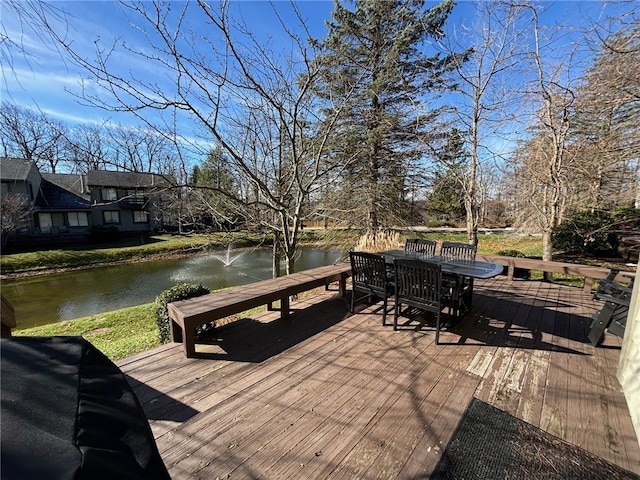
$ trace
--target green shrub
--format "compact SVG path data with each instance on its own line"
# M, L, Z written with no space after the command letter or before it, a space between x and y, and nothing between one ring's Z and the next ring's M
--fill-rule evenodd
M502 256L516 257L521 258L525 258L525 257L524 253L517 250L510 249L508 250L502 250L497 252L497 255Z
M633 207L627 206L629 207L618 207L613 214L613 219L617 222L616 227L618 229L640 229L640 210Z
M611 246L608 240L608 235L609 231L616 223L612 215L607 212L589 210L575 213L560 225L554 228L552 234L552 238L554 249L570 253L591 254L610 250Z
M91 227L91 240L94 242L111 242L116 241L120 239L120 233L119 229L115 226L108 226L96 225Z
M430 228L453 228L457 227L455 221L451 220L445 220L436 219L428 221L426 226Z
M211 293L208 288L200 284L193 284L181 283L163 291L155 300L156 310L156 321L160 335L160 340L162 344L170 342L170 329L169 316L167 306L171 302L183 300Z

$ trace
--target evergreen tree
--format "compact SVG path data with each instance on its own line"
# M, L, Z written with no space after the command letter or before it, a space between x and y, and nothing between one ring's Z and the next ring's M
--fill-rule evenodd
M466 176L466 166L469 154L464 150L464 139L460 132L454 129L448 136L445 144L437 156L439 162L444 168L436 171L432 181L432 190L428 197L426 209L429 214L436 216L439 220L458 221L465 218L465 210L464 197L460 193L461 177Z
M319 60L323 66L323 76L319 91L327 100L349 99L333 139L333 150L345 173L337 198L340 210L350 212L352 223L366 225L366 233L374 235L379 229L402 221L409 210L404 203L409 172L413 165L423 157L431 126L438 111L428 109L427 94L447 87L442 75L451 68L453 56L441 56L439 52L427 53L428 40L442 38L442 27L455 4L449 0L426 10L423 1L358 0L353 11L336 0L327 38L322 44L322 54Z
M237 181L230 169L230 162L219 147L211 150L202 164L193 166L190 182L192 187L190 197L192 201L189 206L187 215L192 223L198 228L209 228L214 227L218 229L230 227L241 221L241 214L238 208L231 199L238 187Z

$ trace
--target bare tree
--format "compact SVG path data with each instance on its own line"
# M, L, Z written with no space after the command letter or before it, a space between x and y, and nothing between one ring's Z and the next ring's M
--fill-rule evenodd
M10 234L28 227L33 211L31 204L27 195L18 193L3 194L0 200L1 226L2 245L6 246Z
M215 6L205 1L177 4L154 2L121 2L121 7L131 22L147 35L148 49L134 49L118 41L106 46L97 40L95 58L89 59L75 50L73 42L49 25L50 32L70 55L104 91L97 97L86 91L83 98L86 102L108 109L132 113L152 127L151 117L167 111L184 113L196 124L203 136L199 142L205 154L213 143L219 145L243 181L235 192L223 192L258 223L274 232L279 247L286 256L288 273L293 271L299 234L311 194L335 172L325 164L326 138L340 109L323 103L335 113L324 120L318 117L319 105L313 96L311 87L319 72L307 41L290 31L274 7L274 26L280 25L278 41L292 46L292 51L284 52L269 38L257 38L245 25L230 18L228 1ZM134 61L173 77L171 87L112 69L112 55L117 51L126 53ZM289 5L304 30L305 25L295 3ZM197 35L196 22L201 22L201 31L207 30L207 38Z
M112 162L111 157L111 150L107 136L105 133L105 125L92 124L82 124L70 130L67 140L69 145L70 156L73 166L73 170L80 173L95 169L104 169Z
M637 198L640 150L640 82L640 27L633 25L619 30L598 44L598 49L593 66L587 70L579 87L574 114L572 144L578 151L582 168L581 174L586 179L582 205L595 209L611 209L621 205L632 205Z
M543 249L543 260L552 260L553 249L552 232L562 221L569 205L574 199L572 195L572 176L576 169L576 156L574 151L568 147L577 80L574 75L578 60L577 51L580 42L562 43L553 37L559 30L543 31L540 25L538 11L534 5L526 5L532 16L532 49L530 54L536 79L530 85L530 103L537 106L537 115L530 130L531 138L522 143L514 162L517 166L517 193L520 199L519 213L523 224L533 226L534 230L542 233ZM562 55L558 55L559 50L563 50Z
M158 173L170 173L173 165L173 160L176 156L168 135L159 127L154 128L134 127L122 124L111 124L105 131L111 152L110 159L107 163L118 169L135 172Z
M3 102L0 106L0 141L2 145L4 156L12 156L34 161L40 169L54 173L60 161L65 160L67 151L66 126L61 122L55 121L42 112L17 106L8 102Z
M19 83L20 79L13 68L17 56L21 56L28 66L37 60L36 56L30 49L28 45L29 41L49 45L50 36L44 25L43 19L56 20L63 19L64 15L57 5L47 2L42 2L38 0L4 0L0 8L4 17L8 17L8 11L14 20L13 22L0 21L0 62L4 67L0 70L3 82L8 82L7 76L12 75Z
M472 45L472 51L464 61L455 62L454 79L458 80L458 92L463 98L455 103L454 123L463 137L468 154L468 161L464 163L463 168L446 165L456 176L464 202L468 240L470 244L477 244L478 225L483 205L481 178L483 166L490 168L489 162L494 161L499 154L494 151L495 147L487 142L500 136L505 127L514 124L514 105L518 104L518 86L515 80L520 77L518 70L526 51L523 46L527 23L523 16L524 8L511 2L480 2L476 2L476 15L480 19L477 25L461 25L447 38L452 39L447 49L451 51L463 45Z

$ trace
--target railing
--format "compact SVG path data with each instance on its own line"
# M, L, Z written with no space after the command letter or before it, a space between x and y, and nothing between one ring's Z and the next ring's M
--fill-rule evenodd
M610 270L609 268L568 263L516 257L510 257L494 255L477 254L477 259L495 263L499 263L508 268L507 277L513 281L516 268L571 275L580 276L584 278L583 290L587 293L591 292L593 284L593 280L604 278L609 274ZM621 281L628 281L630 277L636 276L634 271L620 271L614 280Z
M131 209L136 210L143 209L148 200L147 196L137 195L127 196L119 200L119 207L123 209Z

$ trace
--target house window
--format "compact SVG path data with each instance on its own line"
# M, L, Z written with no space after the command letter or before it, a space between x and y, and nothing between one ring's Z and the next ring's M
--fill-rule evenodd
M8 194L10 191L10 186L9 182L1 182L1 190L0 194L3 195Z
M117 199L117 194L116 189L112 188L104 188L101 190L102 200L105 201L116 201Z
M84 227L88 226L88 216L87 212L67 212L68 221L68 225L74 227Z
M119 211L104 211L103 214L104 224L119 224L120 222L120 218Z
M60 227L65 225L64 220L64 214L60 213L38 213L38 220L41 233L50 233L54 232L54 227Z
M134 210L133 213L133 219L134 223L147 223L148 217L148 213L144 211L138 210Z
M53 224L52 218L50 213L38 213L38 221L41 234L42 233L51 233Z

